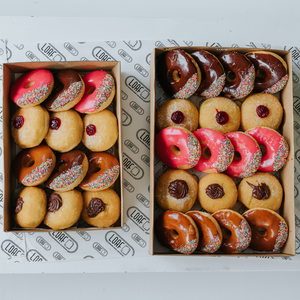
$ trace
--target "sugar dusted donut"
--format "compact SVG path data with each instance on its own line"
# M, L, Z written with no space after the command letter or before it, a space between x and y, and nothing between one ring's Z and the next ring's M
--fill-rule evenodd
M289 147L284 137L274 130L266 127L257 127L247 131L246 133L251 136L257 141L259 145L263 145L266 150L266 154L263 155L259 166L258 171L267 172L271 172L280 170L286 162L287 158L289 154Z
M254 64L256 73L254 91L257 92L273 94L279 92L286 84L288 80L287 65L283 58L275 53L267 51L253 51L244 55Z
M113 76L102 70L98 70L89 73L83 77L83 79L85 86L85 92L82 98L79 103L74 108L81 113L85 113L88 114L100 112L109 106L113 99L115 94L115 84Z
M262 153L258 144L256 140L248 134L240 132L231 132L226 134L226 135L232 143L235 150L240 156L235 155L234 159L227 169L226 169L225 173L233 177L238 177L242 178L252 176L258 169L261 161Z
M176 49L165 53L160 56L157 63L157 77L159 82L161 86L168 95L173 98L182 99L186 99L193 95L198 88L201 81L201 73L199 67L191 55L180 49Z
M168 127L160 131L156 137L155 146L155 150L156 154L161 161L170 168L185 169L189 169L194 167L198 162L200 158L201 154L201 149L200 144L196 138L191 132L184 128L173 126L175 127Z
M198 126L198 111L196 107L193 103L188 100L182 99L173 99L175 100L170 100L166 102L160 106L156 113L156 129L160 131L164 128L172 126L178 126L183 127L187 129L192 132L196 130Z
M236 131L240 128L240 109L237 104L233 101L227 98L223 97L218 97L205 100L200 107L199 112L199 121L200 127L204 128L208 128L219 131L225 134L229 132Z
M274 96L270 94L252 94L246 98L241 107L241 125L243 130L245 131L254 127L259 126L269 127L276 130L280 125L282 121L283 115L283 108L281 104L278 99Z
M220 248L222 241L222 231L217 221L209 214L204 212L198 211L190 211L185 214L192 218L196 224L198 228L199 234L199 241L197 249L202 252L208 253L212 253L216 252Z
M184 213L191 209L196 201L197 195L197 191L198 187L197 180L190 174L184 170L173 170L169 169L160 176L156 183L154 195L157 202L159 206L165 210L173 210L178 211Z
M52 92L49 97L44 103L45 109L52 111L65 111L71 108L77 104L81 99L83 95L85 90L84 83L80 75L76 71L72 70L59 70L54 76L54 87Z
M104 152L97 153L90 153L88 157L89 166L87 174L84 179L79 186L84 190L90 191L94 191L103 190L108 188L114 184L117 179L119 175L120 169L119 163L116 157L111 154Z
M154 227L156 236L160 244L177 252L185 254L189 254L193 253L196 249L198 244L199 238L199 234L197 226L191 217L182 213L174 211L169 210L162 213L157 219Z
M24 74L15 81L12 86L10 92L10 97L14 103L15 103L20 107L28 108L29 107L35 106L43 102L50 94L53 88L54 82L53 76L51 72L45 69L39 69L33 70L28 72Z
M13 162L13 173L19 182L26 186L36 186L46 181L49 177L55 166L56 162L56 158L54 154L50 148L46 145L41 145L29 149L25 149L18 153Z
M231 99L235 100L240 99L248 95L253 90L254 86L255 71L254 66L243 54L235 52L225 52L218 57L224 68L226 73L226 81L223 89L222 94Z
M234 155L234 150L233 146L230 141L225 135L220 132L206 128L201 128L194 132L194 134L200 143L202 152L198 163L194 168L198 171L205 173L217 173L224 172L232 162ZM209 149L210 155L206 154Z
M238 197L239 201L245 205L248 209L257 208L266 208L275 211L279 210L283 199L283 190L281 185L277 178L268 173L258 172L250 177L243 179L239 185L238 190Z
M246 219L241 215L233 210L229 210L225 209L226 210L220 210L214 213L213 216L217 221L222 229L223 237L222 244L220 250L226 253L239 253L245 250L249 246L251 239L251 229Z
M274 252L279 250L285 243L288 237L288 227L284 219L280 215L273 211L263 208L254 208L245 212L243 215L248 222L251 227L252 231L252 239L250 244L250 248L254 250L261 251L270 251Z
M224 69L222 65L218 59L211 53L204 50L198 50L190 53L198 65L201 71L201 83L196 93L196 94L206 98L213 98L218 96L221 92L225 84L226 75L225 74Z

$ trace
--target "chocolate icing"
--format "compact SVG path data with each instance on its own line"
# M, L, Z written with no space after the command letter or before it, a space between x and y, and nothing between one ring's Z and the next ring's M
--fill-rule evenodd
M91 218L96 217L98 214L105 210L105 203L99 198L92 198L88 206L87 212L90 219Z
M185 197L187 195L188 191L188 186L186 182L187 181L181 180L175 180L170 183L168 189L171 196L177 199L181 199Z
M22 197L18 197L16 200L15 213L16 214L18 214L22 209L23 204L24 202Z
M59 194L55 193L54 193L50 195L48 202L48 206L47 210L50 212L55 212L59 210L62 205L62 200Z
M210 184L206 189L206 194L212 199L218 199L223 197L225 193L224 192L223 187L218 184Z
M247 181L248 185L253 189L252 194L253 197L259 200L265 200L269 198L270 196L270 190L268 185L264 183L258 184L258 186L256 186L252 184Z

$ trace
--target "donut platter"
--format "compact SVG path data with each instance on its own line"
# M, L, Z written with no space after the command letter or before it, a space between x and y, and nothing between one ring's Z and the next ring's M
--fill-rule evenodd
M4 167L4 211L3 230L7 232L64 231L100 230L113 227L120 228L124 227L123 196L123 181L122 116L120 77L121 77L120 62L80 61L82 62L63 62L9 63L3 64L3 115Z
M288 256L295 255L294 176L293 102L292 79L292 60L290 51L266 49L207 47L170 47L168 48L155 48L151 54L150 111L151 116L150 131L151 139L150 158L150 232L149 253L153 255L231 255Z

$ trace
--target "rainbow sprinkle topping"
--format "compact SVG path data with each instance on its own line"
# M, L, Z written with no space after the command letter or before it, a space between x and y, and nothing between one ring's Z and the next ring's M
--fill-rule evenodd
M99 87L98 87L95 95L94 104L95 110L99 109L103 103L105 103L108 99L111 94L112 91L114 86L114 81L113 77L109 74L106 74L102 82Z
M68 89L59 94L58 96L53 102L50 107L52 109L58 109L64 106L68 103L72 101L76 98L77 98L79 94L83 88L83 83L80 81L79 81L71 84Z
M249 245L251 240L251 230L249 224L243 218L239 226L238 233L237 238L238 236L236 248L237 250L237 251L241 252L246 249Z
M221 143L221 146L219 151L218 158L216 165L216 168L217 172L222 172L226 170L230 164L232 160L234 152L234 149L230 141L226 136Z
M51 159L47 159L47 160L38 166L25 176L21 182L23 185L31 184L42 179L45 175L47 175L50 170L52 166L53 160Z
M193 135L189 134L188 135L188 139L187 137L188 143L188 147L190 151L189 161L189 165L190 163L191 167L193 167L197 164L200 158L201 154L201 148L200 144L196 138Z
M196 250L197 246L197 239L194 239L192 240L186 244L185 245L181 245L181 246L177 248L174 248L172 249L178 252L185 254L190 254L194 252Z
M224 74L222 74L219 78L212 83L209 88L204 91L199 95L206 98L213 98L218 96L221 92L225 84L226 79L226 75Z
M102 189L108 186L113 182L115 181L119 174L119 165L116 165L111 168L107 170L103 173L98 176L95 180L90 183L89 189Z
M288 80L288 74L287 74L283 77L276 83L269 88L264 90L264 91L260 92L263 93L274 94L278 92L283 89L283 88L286 84Z
M213 253L217 251L220 248L221 244L221 240L219 236L220 235L214 235L213 238L206 246L202 247L201 251L204 252L209 253Z
M233 97L235 100L240 99L248 95L252 90L254 86L255 70L254 65L252 65L249 69L248 73L242 81L239 87L234 94Z
M189 78L185 85L176 93L173 96L174 98L179 99L186 99L192 95L194 94L198 87L198 74L196 73L190 78Z
M283 245L286 241L288 236L288 229L286 223L281 220L280 221L278 234L277 236L274 247L273 252L278 251Z
M277 171L282 168L285 163L289 153L289 148L287 143L283 137L282 136L279 147L275 156L275 158L273 166L273 171Z
M75 166L63 173L58 176L53 180L49 186L52 189L58 189L67 187L67 186L72 184L77 178L81 176L83 167L81 166L83 165L79 165Z
M41 101L41 99L47 95L49 90L50 84L42 84L42 85L24 94L18 99L17 104L22 106L27 105L33 104L37 102Z
M257 170L260 164L262 156L261 150L259 148L254 154L252 157L248 162L245 167L243 172L240 173L238 177L243 178L245 178L253 175Z

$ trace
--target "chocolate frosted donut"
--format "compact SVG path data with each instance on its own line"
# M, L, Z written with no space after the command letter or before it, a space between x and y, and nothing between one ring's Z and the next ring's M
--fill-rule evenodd
M157 77L159 82L161 86L168 95L173 98L184 99L188 98L196 91L199 86L201 79L201 73L199 68L197 64L194 60L189 54L184 51L179 49L174 50L170 51L163 54L159 57L157 65Z

